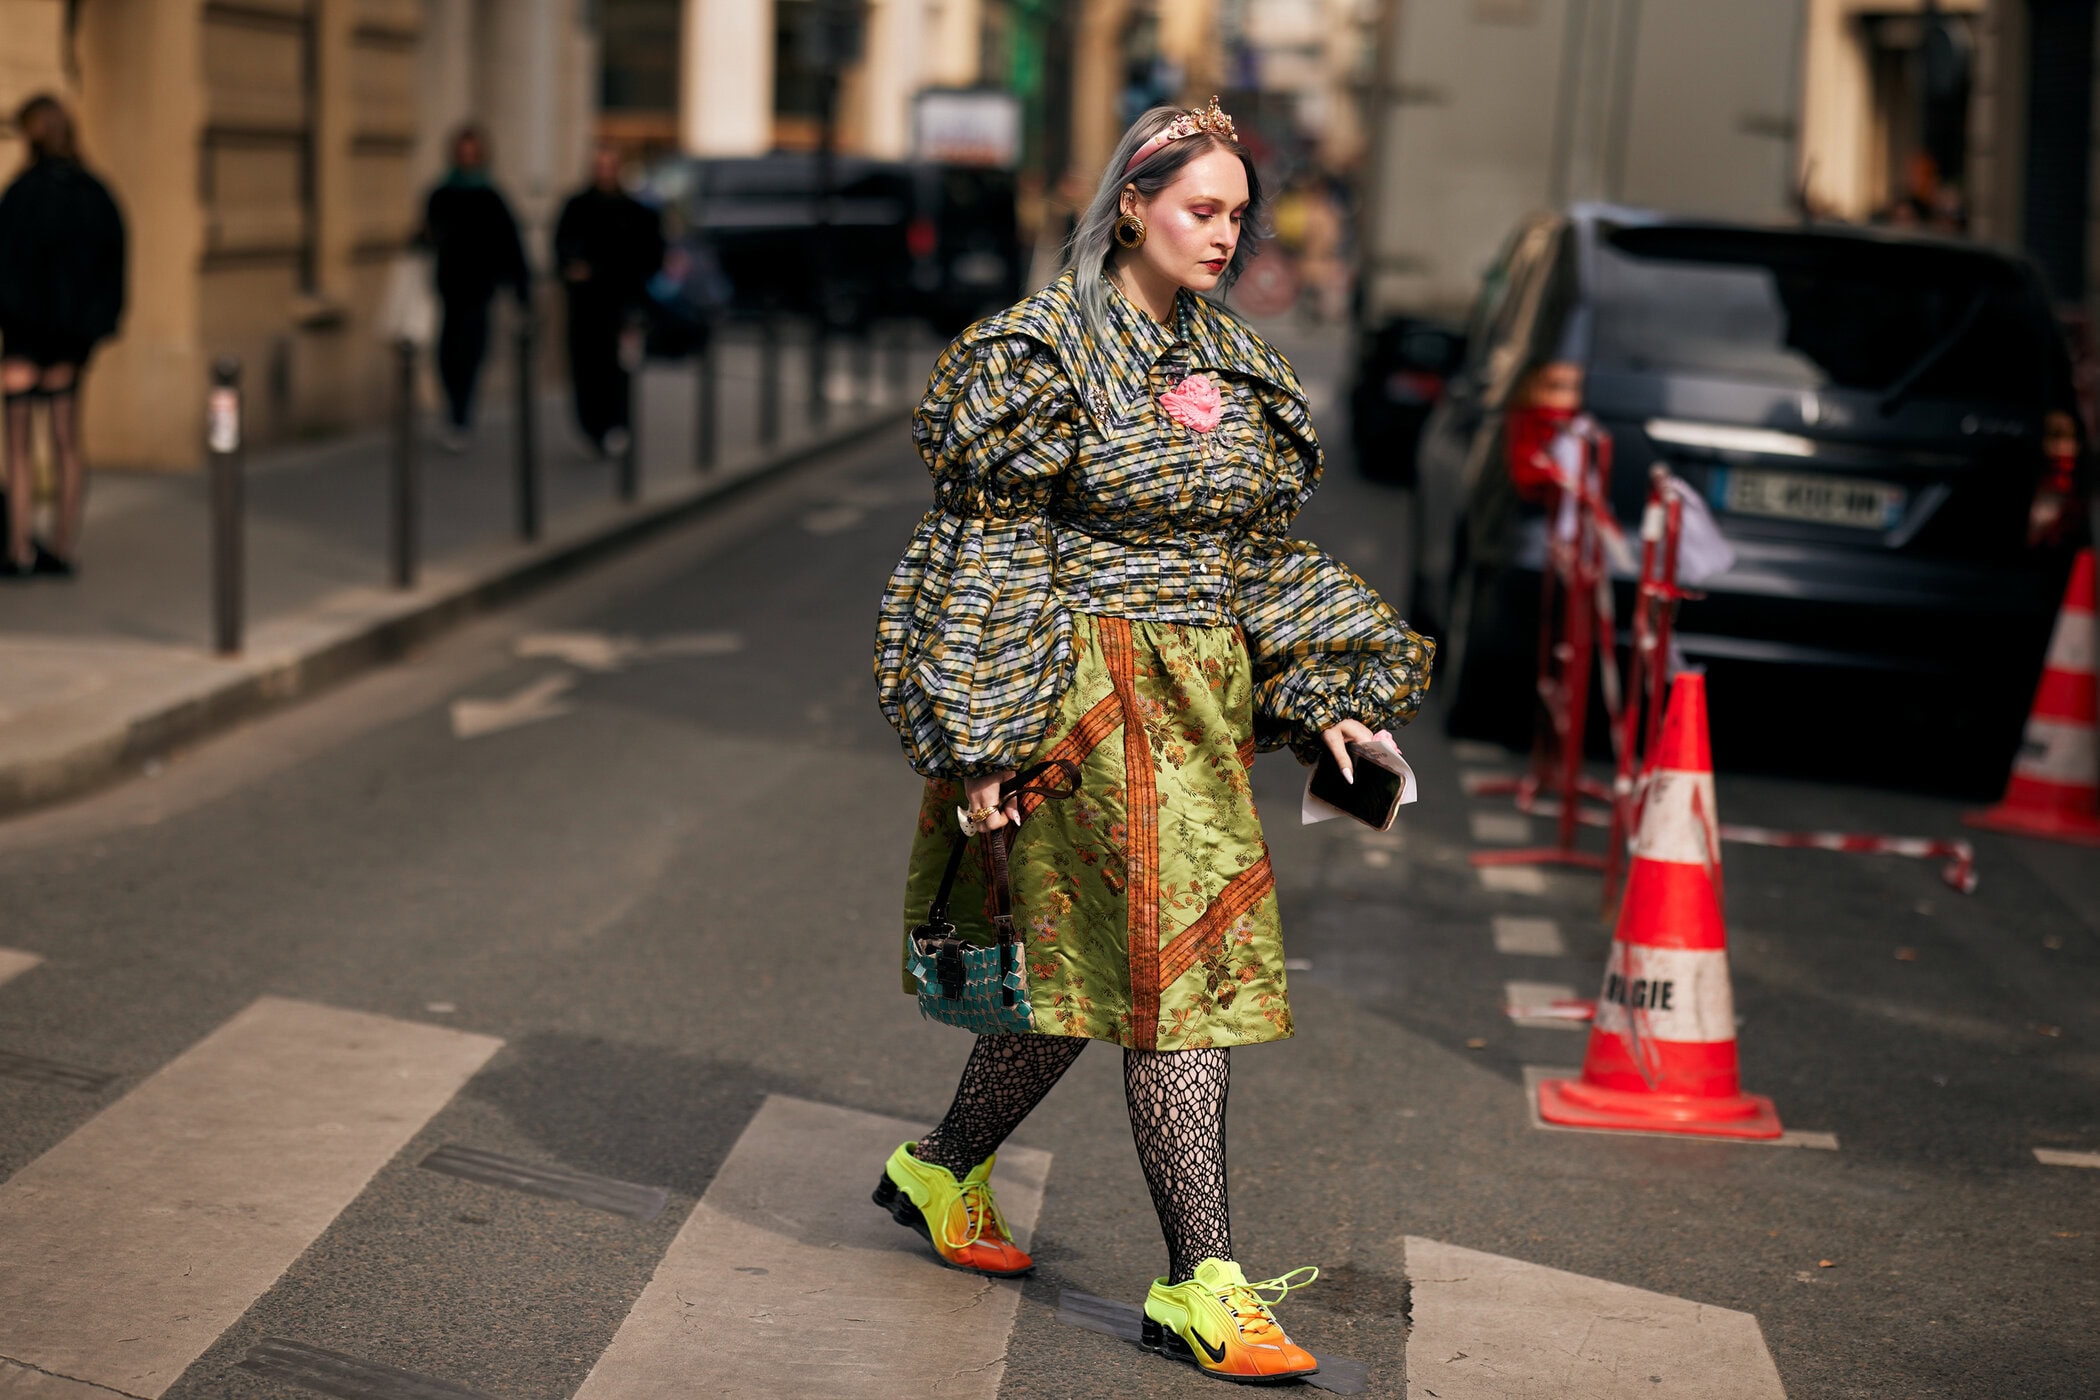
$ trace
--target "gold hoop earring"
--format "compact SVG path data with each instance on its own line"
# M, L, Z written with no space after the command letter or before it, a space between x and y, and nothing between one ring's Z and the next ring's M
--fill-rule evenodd
M1146 239L1146 228L1144 222L1134 214L1124 214L1113 224L1112 235L1117 244L1126 249L1137 249Z

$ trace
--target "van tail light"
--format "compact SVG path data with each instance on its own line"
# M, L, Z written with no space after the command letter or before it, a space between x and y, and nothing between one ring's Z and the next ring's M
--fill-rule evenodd
M1528 370L1513 393L1505 429L1506 464L1519 497L1538 504L1551 500L1559 475L1552 454L1553 442L1568 428L1582 408L1584 372L1580 364L1570 361L1551 361Z
M913 259L925 259L934 256L938 243L937 230L933 219L925 217L919 217L911 220L907 226L906 235L907 252Z
M2063 544L2083 514L2077 470L2079 445L2075 421L2068 412L2052 411L2045 416L2043 438L2044 464L2029 512L2028 543L2032 548Z

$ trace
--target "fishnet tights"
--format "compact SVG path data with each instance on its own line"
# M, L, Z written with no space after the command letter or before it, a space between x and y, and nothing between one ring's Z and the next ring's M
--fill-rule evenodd
M1224 1048L1158 1052L1125 1049L1124 1079L1134 1141L1168 1248L1170 1282L1185 1282L1205 1258L1232 1259L1226 1180L1225 1117L1230 1061ZM996 1150L1054 1086L1089 1042L1078 1037L1005 1034L979 1036L964 1069L953 1102L942 1122L916 1145L916 1156L962 1177Z

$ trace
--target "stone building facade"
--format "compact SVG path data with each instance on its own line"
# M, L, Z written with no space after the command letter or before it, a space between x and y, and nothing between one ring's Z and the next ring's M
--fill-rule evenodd
M385 412L389 357L373 326L391 267L416 231L422 187L441 170L449 128L471 115L491 128L496 175L537 229L583 166L593 119L595 47L586 0L0 0L0 108L9 113L32 92L53 91L76 111L86 160L110 184L131 230L129 305L120 335L98 356L85 399L89 453L98 464L187 469L200 463L203 394L213 359L231 353L243 361L251 440L271 443L379 422ZM19 167L20 146L10 131L0 143L0 173Z

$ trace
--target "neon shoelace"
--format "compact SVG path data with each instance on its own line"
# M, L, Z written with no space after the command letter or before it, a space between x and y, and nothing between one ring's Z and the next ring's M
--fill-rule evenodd
M1320 1270L1314 1266L1304 1266L1275 1278L1233 1286L1218 1295L1235 1320L1243 1336L1257 1340L1271 1331L1281 1334L1282 1330L1270 1311L1271 1306L1281 1302L1292 1291L1309 1285L1317 1279Z
M948 1239L947 1220L943 1221L942 1238L949 1248L959 1250L978 1242L984 1235L988 1225L994 1229L999 1240L1008 1240L1011 1236L987 1181L962 1184L960 1200L966 1214L966 1237L959 1241Z

